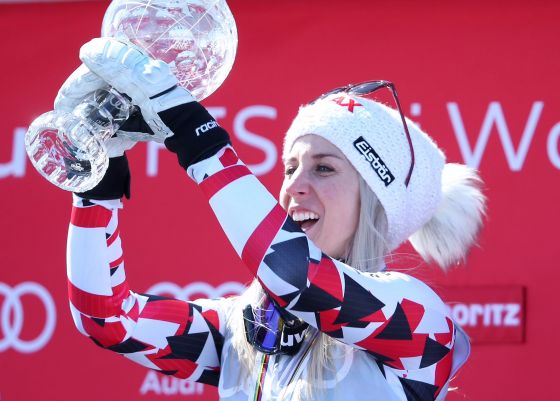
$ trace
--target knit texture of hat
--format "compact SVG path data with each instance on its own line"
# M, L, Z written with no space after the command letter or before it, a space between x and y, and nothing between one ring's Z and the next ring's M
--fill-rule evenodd
M303 135L314 134L326 139L340 149L354 167L367 183L382 204L388 220L388 232L387 245L391 251L396 248L412 234L429 221L436 211L441 199L441 180L442 170L445 163L445 156L429 136L411 121L407 119L407 124L412 141L415 159L412 173L408 186L404 185L411 165L411 152L399 112L372 100L349 95L333 94L310 105L301 107L285 136L283 155L289 153L295 141Z

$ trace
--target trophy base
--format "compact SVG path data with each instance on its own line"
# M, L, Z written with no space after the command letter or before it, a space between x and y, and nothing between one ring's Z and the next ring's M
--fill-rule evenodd
M25 138L25 147L31 162L40 174L53 184L62 189L74 192L83 192L92 188L100 182L108 167L108 158L104 145L93 135L89 126L76 117L70 114L54 112L48 112L36 119L29 128Z

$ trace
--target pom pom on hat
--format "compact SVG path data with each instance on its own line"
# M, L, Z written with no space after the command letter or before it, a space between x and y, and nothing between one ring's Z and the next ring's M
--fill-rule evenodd
M408 187L405 183L412 161L412 155L399 112L384 105L365 98L343 94L333 94L301 108L286 134L284 142L284 157L290 151L295 141L303 135L314 134L324 138L339 148L377 196L385 211L388 223L388 235L387 242L389 250L393 250L432 218L439 206L441 198L441 178L445 157L443 153L426 133L410 120L406 120L414 151L414 165Z
M468 250L474 243L478 232L482 224L482 218L485 213L485 198L480 189L482 182L475 170L464 165L451 163L444 166L442 177L442 202L432 219L409 238L412 245L426 261L434 261L444 269L451 265L463 261Z

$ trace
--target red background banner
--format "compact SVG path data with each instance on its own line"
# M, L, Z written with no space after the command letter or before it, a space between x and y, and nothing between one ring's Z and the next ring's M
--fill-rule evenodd
M282 137L299 105L336 86L373 79L389 79L396 83L406 114L423 126L445 150L449 161L467 163L480 169L488 199L488 217L477 248L471 252L467 264L445 274L423 263L405 245L392 262L426 281L453 303L477 304L521 302L520 329L509 341L502 328L486 327L484 334L496 341L475 343L470 361L455 380L448 400L545 400L555 398L546 379L557 372L559 326L554 299L557 288L559 178L560 162L560 54L558 50L560 3L543 1L520 2L354 1L285 0L281 1L229 0L239 31L239 47L235 67L223 86L204 103L232 135L237 151L274 194L279 191L282 175L279 159ZM66 304L65 242L70 213L70 195L49 185L27 162L22 139L26 128L37 115L49 110L60 84L79 63L77 56L80 45L99 34L102 17L109 2L0 5L0 34L3 52L0 67L0 204L2 227L0 235L0 400L179 400L216 400L215 389L157 375L100 349L76 331ZM167 291L179 297L213 296L236 292L249 278L201 196L170 154L156 146L140 144L130 154L133 176L133 200L126 202L121 227L128 275L133 289ZM515 293L511 299L501 297L504 286Z

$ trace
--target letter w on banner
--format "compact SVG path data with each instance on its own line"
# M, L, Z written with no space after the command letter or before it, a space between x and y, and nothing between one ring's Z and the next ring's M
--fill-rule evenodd
M438 291L449 308L452 317L456 323L462 326L471 338L472 343L522 343L525 339L525 301L526 297L525 288L521 286L479 286L477 287L449 287Z

